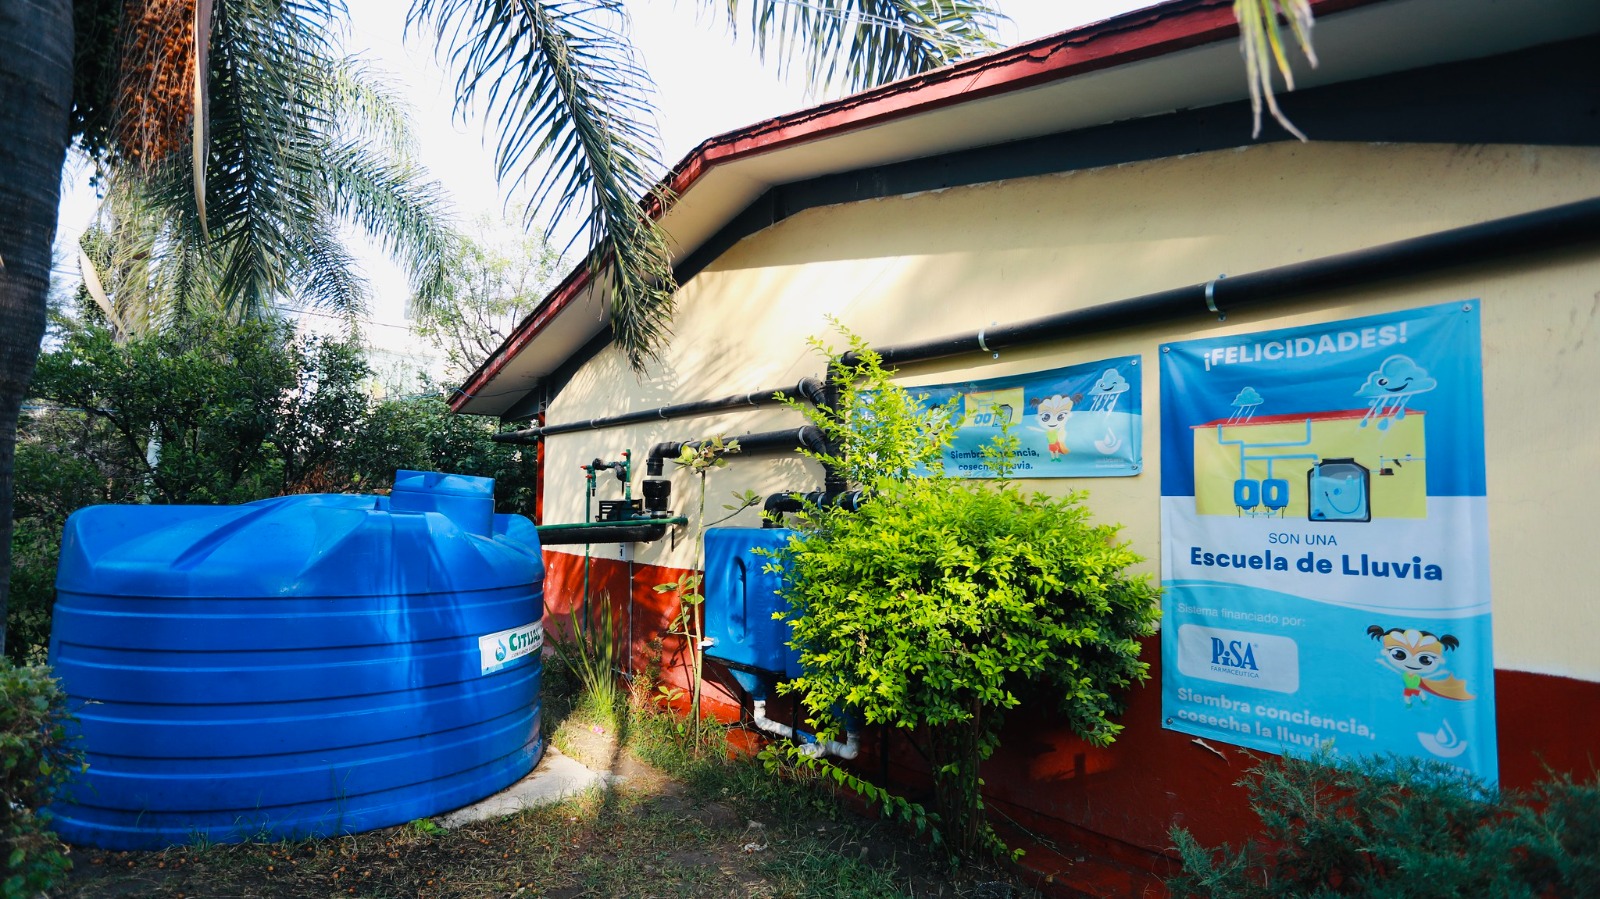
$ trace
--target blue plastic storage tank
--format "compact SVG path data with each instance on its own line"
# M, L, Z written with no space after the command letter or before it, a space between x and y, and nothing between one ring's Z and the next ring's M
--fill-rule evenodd
M539 695L544 573L535 526L522 516L492 514L492 479L401 471L391 497L305 494L236 506L98 506L78 511L65 525L50 656L80 723L89 771L54 809L57 833L70 842L116 849L150 849L203 838L220 842L354 833L447 811L483 798L527 775L542 754Z
M705 532L705 601L704 608L706 635L712 642L706 651L707 657L787 677L799 675L798 652L788 647L792 632L786 622L773 619L773 613L788 609L778 592L784 585L784 575L763 570L771 560L755 550L772 550L786 545L793 531L787 528L709 528ZM744 677L739 681L750 689Z

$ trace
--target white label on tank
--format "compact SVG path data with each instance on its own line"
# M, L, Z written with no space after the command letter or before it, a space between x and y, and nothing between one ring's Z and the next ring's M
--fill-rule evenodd
M539 651L543 644L543 631L541 622L534 622L529 624L480 637L479 644L482 674L488 674L502 669L515 660Z

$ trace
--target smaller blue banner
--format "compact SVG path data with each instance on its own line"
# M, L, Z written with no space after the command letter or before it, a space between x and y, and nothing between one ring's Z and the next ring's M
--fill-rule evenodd
M1120 477L1137 475L1142 468L1141 357L1133 355L1027 374L954 384L910 388L928 406L940 406L955 397L959 424L954 442L944 452L944 473L955 478L993 478L982 452L1007 423L1020 442L1013 478Z

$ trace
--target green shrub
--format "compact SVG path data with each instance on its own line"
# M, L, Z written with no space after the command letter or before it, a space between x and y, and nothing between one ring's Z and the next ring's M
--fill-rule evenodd
M1489 897L1512 898L1600 896L1600 784L1557 775L1523 795L1503 795L1465 772L1436 761L1389 757L1347 762L1325 755L1313 759L1269 758L1248 771L1242 782L1262 823L1262 836L1240 848L1205 849L1188 831L1176 827L1172 835L1182 859L1183 871L1167 883L1173 895L1239 899L1265 899L1289 896L1417 897Z
M60 530L41 526L35 519L15 520L11 540L10 592L6 615L5 656L17 665L42 664L47 657L60 538Z
M45 667L18 667L0 658L0 857L5 860L0 872L0 892L5 898L34 896L49 888L71 867L62 846L50 830L43 810L71 776L83 768L82 756L68 738L64 695Z
M872 459L887 460L891 476L873 479L858 511L813 508L798 517L798 533L778 555L791 574L786 594L794 645L800 648L804 674L779 689L799 692L817 729L836 737L840 710L870 723L899 728L920 745L933 770L938 823L946 848L960 857L1003 847L985 820L978 767L996 750L1006 711L1020 705L1022 693L1049 697L1076 734L1097 745L1109 744L1120 730L1123 689L1148 677L1139 639L1153 633L1159 612L1150 579L1127 573L1141 559L1116 538L1118 527L1093 523L1082 493L1061 497L1025 493L1006 481L966 481L911 473L948 442L950 408L927 409L888 379L875 354L854 340L862 365L841 373L847 386L835 417L813 417L837 446L857 447L852 477L867 477ZM1006 471L1016 442L1006 435L991 454L997 471Z

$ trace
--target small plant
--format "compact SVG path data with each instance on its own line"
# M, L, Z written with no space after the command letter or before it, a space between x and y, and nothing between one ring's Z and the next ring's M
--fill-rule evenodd
M787 571L788 619L804 672L778 689L800 694L821 739L837 737L841 710L870 723L898 728L921 749L932 769L937 823L947 850L961 859L1006 849L986 820L978 768L996 750L1006 711L1020 705L1022 692L1049 697L1076 734L1095 745L1109 744L1121 730L1122 691L1147 677L1139 640L1155 631L1157 592L1146 577L1126 573L1140 558L1116 538L1117 527L1093 524L1082 493L1059 497L1025 493L1003 480L984 483L917 474L947 445L955 411L951 406L929 408L891 381L878 356L851 334L852 347L861 364L848 369L830 352L830 367L841 384L841 406L809 413L844 455L837 459L813 456L850 474L867 494L857 511L812 507L796 517L797 534L774 555ZM1009 472L1016 442L1004 431L987 454L997 475Z
M73 775L87 768L67 729L72 717L65 711L65 697L46 667L18 667L0 657L0 859L5 860L0 872L0 894L6 897L37 896L57 882L72 867L62 845L49 828L48 813L41 811L58 795Z
M1345 762L1325 752L1311 759L1270 757L1249 770L1241 781L1264 828L1261 837L1238 849L1202 847L1189 831L1176 827L1171 834L1183 862L1182 872L1167 882L1173 895L1235 899L1275 899L1282 896L1439 897L1568 897L1600 895L1600 782L1576 782L1568 775L1553 776L1522 796L1502 794L1469 774L1441 762L1391 756Z
M616 635L614 613L609 594L602 594L589 613L590 621L583 621L578 608L574 607L568 614L569 636L551 636L550 644L557 657L577 681L581 703L586 703L606 717L615 717L624 696L618 682L618 673L623 666L626 644Z
M686 646L690 685L690 727L698 728L700 724L705 642L702 589L704 578L701 572L705 529L727 520L760 502L760 496L753 491L733 495L737 502L724 505L727 514L708 524L705 520L706 492L705 480L708 471L726 466L726 455L740 452L737 440L725 440L720 435L707 440L684 445L674 464L691 472L699 481L699 493L695 526L696 531L695 556L690 568L673 581L656 585L653 589L658 593L674 593L679 601L679 610L668 627L668 633L682 638Z
M443 832L443 828L431 819L427 818L419 818L411 821L405 826L418 835L429 836L439 834Z
M823 780L831 778L836 785L855 793L879 809L885 819L905 823L919 836L926 836L935 847L942 847L943 839L938 816L927 811L923 805L893 794L820 756L808 754L800 747L789 744L771 744L762 749L758 757L767 773L788 781L804 781L802 774L812 775Z

